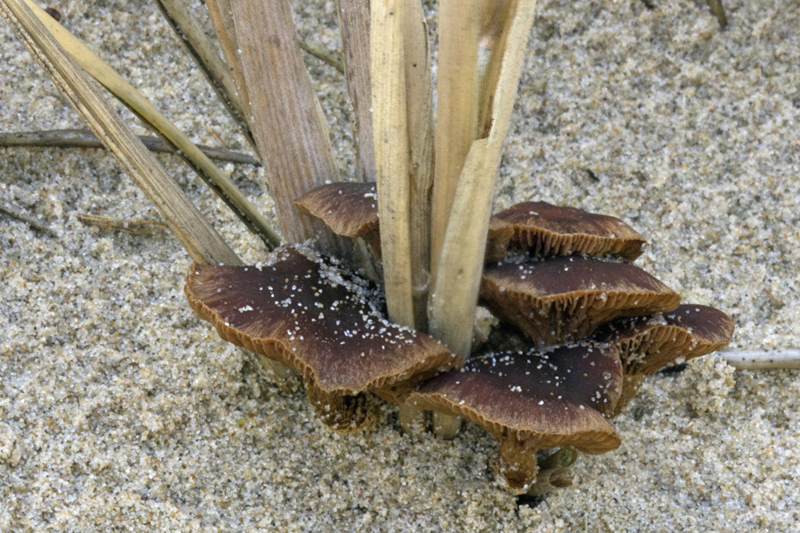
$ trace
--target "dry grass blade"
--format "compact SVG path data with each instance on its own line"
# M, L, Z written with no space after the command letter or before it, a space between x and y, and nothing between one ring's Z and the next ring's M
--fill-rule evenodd
M461 356L467 358L471 350L472 332L480 279L482 273L486 233L490 216L491 199L495 180L485 178L496 173L496 158L491 157L491 144L486 138L474 142L463 168L462 176L456 196L440 261L440 274L437 278L431 295L431 314L430 333ZM488 203L489 209L481 208Z
M206 7L215 30L219 44L226 62L232 73L239 101L246 121L250 124L251 114L250 101L243 73L237 52L238 46L231 8L229 0L206 0ZM258 147L253 138L254 149L258 154Z
M224 263L233 265L240 264L239 258L200 214L155 159L90 83L83 72L47 30L23 0L3 0L0 10L11 26L16 29L22 40L45 69L50 77L83 117L94 132L115 154L126 171L138 184L159 210L170 228L196 262L208 264Z
M372 85L373 126L375 150L378 202L385 289L390 320L414 328L414 314L412 294L413 285L411 277L409 207L410 194L406 102L406 90L404 70L404 41L403 36L404 18L404 0L382 0L371 3L371 15L370 66Z
M512 20L509 16L509 10L515 3L511 0L494 0L482 2L481 7L481 16L478 52L478 65L480 85L480 106L478 118L478 138L487 135L491 123L493 99L491 93L496 86L500 72L502 62L496 59L502 57L502 52L508 33L507 23Z
M155 0L168 22L196 62L223 104L242 131L249 143L255 150L255 143L246 118L230 68L218 54L216 47L207 37L196 20L190 13L182 0Z
M431 191L433 184L434 160L434 125L430 53L428 48L427 29L421 4L418 0L404 0L405 11L403 32L404 36L404 59L409 160L410 195L410 223L411 261L415 323L416 329L427 331L427 303L430 280L430 257Z
M222 172L174 125L128 83L79 40L71 34L31 0L25 0L26 4L78 64L111 92L143 120L167 142L175 146L184 159L217 195L221 197L236 215L270 248L280 244L280 238L265 219L233 184L228 177Z
M148 220L138 221L113 218L100 215L95 215L83 213L79 213L77 217L81 222L89 226L111 231L118 231L140 236L152 236L167 227L166 223L160 221Z
M104 148L103 144L89 129L68 129L64 130L37 131L33 132L6 132L0 133L0 146L76 148ZM201 145L196 145L208 158L235 163L262 166L258 160L247 154ZM139 136L140 141L151 151L158 153L176 153L175 148L158 138L150 136Z
M455 191L463 165L471 146L477 135L477 127L480 91L478 67L478 43L480 20L480 2L476 0L441 0L439 8L439 41L437 90L438 94L437 121L435 136L436 163L432 206L431 247L432 277L436 279L440 252L443 244Z
M516 0L508 13L505 41L506 46L500 48L500 53L491 60L500 63L496 84L486 95L493 100L489 107L492 112L488 119L490 127L487 137L474 141L464 164L454 202L439 265L441 275L437 276L431 300L431 333L444 342L458 354L467 358L469 354L474 316L483 264L495 179L509 122L523 57L535 10L535 2Z
M356 181L371 182L375 180L375 159L372 120L372 106L370 80L370 0L338 0L339 24L344 52L344 66L348 92L354 111L354 126L356 143Z
M471 348L472 332L484 258L495 180L502 152L502 147L507 131L528 38L534 17L535 2L523 0L512 0L502 24L503 32L487 67L487 73L498 72L492 78L495 82L484 91L489 103L481 106L489 111L486 118L487 136L473 142L463 167L454 198L431 298L431 334L445 343L457 354L468 357ZM443 426L437 433L448 438L458 426L454 419L437 422Z
M268 177L283 235L291 242L301 242L317 236L323 248L334 246L330 232L323 225L298 211L293 202L307 192L327 182L340 180L321 106L314 92L297 43L295 29L287 0L241 0L231 4L242 68L248 89L252 115L250 119L258 147L268 171Z

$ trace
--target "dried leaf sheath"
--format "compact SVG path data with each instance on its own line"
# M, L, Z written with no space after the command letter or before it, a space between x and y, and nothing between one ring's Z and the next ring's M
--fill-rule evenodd
M231 3L242 68L249 93L251 113L249 118L258 147L267 169L271 194L275 200L277 214L283 236L290 242L301 242L317 236L325 249L333 246L329 231L323 225L300 213L293 204L294 200L310 190L327 182L340 180L321 107L312 86L296 41L295 29L287 0L239 0Z
M456 353L465 357L469 354L478 293L486 247L486 236L489 224L495 179L510 118L528 35L533 22L536 1L516 0L508 8L507 15L509 19L503 26L509 34L503 37L508 45L495 52L488 67L490 73L494 62L500 62L496 85L486 90L486 99L492 101L483 106L491 111L486 123L490 126L486 136L472 143L462 168L455 193L439 255L434 255L434 284L430 299L430 332L449 346ZM436 192L440 176L441 153L437 147L437 172L434 190L433 254L437 254L436 233L440 228L436 213L443 213L446 205ZM445 420L439 422L441 429L436 432L446 438L454 436L459 426L456 420ZM437 146L440 133L437 122Z
M431 69L431 63L428 45L427 29L421 4L418 0L404 0L406 8L403 28L407 126L408 135L410 194L409 198L412 284L416 329L427 331L427 302L431 276L430 271L431 193L433 184L434 162L434 126Z
M376 163L376 175L385 289L390 319L398 323L414 327L414 318L410 251L409 201L410 197L407 118L406 111L406 90L404 70L404 38L403 34L404 0L379 0L371 4L371 52L370 56L372 87L373 128Z
M354 111L354 126L356 142L356 165L355 180L363 182L373 182L375 178L375 159L372 123L372 108L370 78L370 0L338 0L339 24L344 52L344 66L348 92Z
M509 34L505 39L509 45L490 61L501 62L496 86L486 93L492 100L491 128L486 137L473 142L462 171L452 208L438 267L431 299L431 333L461 355L468 356L471 340L473 322L484 259L494 185L502 151L502 145L507 131L525 49L535 10L535 3L519 0L507 9L511 21L505 25ZM437 149L437 169L440 154Z
M437 89L438 99L435 138L436 164L433 188L431 238L431 249L432 277L436 279L439 259L444 241L454 195L464 162L476 137L480 92L478 70L477 44L479 32L480 10L478 0L441 0L439 7L439 41Z

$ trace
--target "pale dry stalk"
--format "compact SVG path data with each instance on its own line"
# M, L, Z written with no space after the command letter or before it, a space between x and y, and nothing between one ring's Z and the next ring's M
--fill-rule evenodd
M95 134L117 157L124 169L136 182L159 210L168 226L178 238L191 257L198 263L241 265L239 258L189 201L159 163L90 83L85 74L39 20L23 0L3 0L0 11L12 27L16 29L22 40L44 68L54 82L81 115Z
M496 20L483 28L496 32L498 26L502 29L493 46L492 58L488 59L483 82L489 83L483 93L486 101L477 104L485 113L484 123L480 125L482 136L472 142L462 168L453 200L430 300L430 332L456 353L466 358L470 354L473 327L481 278L495 182L519 80L522 63L535 11L535 2L523 0L499 1L495 5L502 12L498 18L484 16L484 20ZM461 423L453 418L438 417L434 425L439 427L437 433L444 437L453 437ZM442 160L437 148L437 169Z

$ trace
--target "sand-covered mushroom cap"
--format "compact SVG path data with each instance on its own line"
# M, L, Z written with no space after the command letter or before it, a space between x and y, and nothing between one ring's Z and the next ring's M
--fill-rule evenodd
M380 244L379 223L376 187L375 183L346 182L328 184L315 188L295 201L295 205L303 211L321 220L336 234L352 238L361 237L372 247L376 255L380 257Z
M509 352L484 356L469 360L463 369L450 371L430 380L409 396L408 402L417 407L459 416L480 425L495 436L500 444L501 470L514 491L521 491L535 479L536 469L535 450L568 445L586 453L599 454L616 448L620 444L619 436L603 415L612 412L621 392L622 371L616 348L611 345L583 344L559 347L549 352Z
M539 347L579 339L593 332L600 324L620 317L646 315L675 309L680 303L680 297L667 286L640 268L625 262L610 262L579 256L569 256L543 260L531 259L521 263L495 263L485 268L480 291L481 303L500 319L520 327Z
M506 248L521 248L538 257L545 257L578 254L593 256L609 255L631 261L635 260L643 251L646 240L629 225L615 217L591 213L572 207L555 206L546 202L524 202L515 205L493 216L490 225L487 250L487 260L501 260Z
M731 341L734 329L734 322L727 314L712 307L693 304L685 304L672 311L648 317L621 319L603 326L593 335L596 339L616 345L619 351L624 373L623 393L613 415L620 413L635 396L643 380L665 366L699 357L720 349Z
M386 321L378 311L380 303L364 281L348 277L340 270L309 250L285 247L274 251L264 265L243 267L192 265L185 288L190 304L200 317L213 323L222 338L299 370L318 395L325 393L353 395L363 391L372 391L386 399L399 400L420 381L462 363L462 359L454 355L440 342L428 336Z

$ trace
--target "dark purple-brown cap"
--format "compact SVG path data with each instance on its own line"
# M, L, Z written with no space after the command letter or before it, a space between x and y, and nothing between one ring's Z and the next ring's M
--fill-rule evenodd
M647 315L675 309L681 300L674 291L640 268L625 262L610 262L579 256L572 256L538 260L534 259L521 263L498 263L486 266L481 283L480 295L481 303L500 319L520 327L539 347L561 343L566 340L577 340L591 333L601 324L619 317Z
M603 415L613 411L621 390L622 371L616 348L611 345L583 344L559 347L549 352L508 352L471 359L463 369L450 371L434 378L408 397L408 402L418 407L463 417L483 427L497 438L500 445L501 469L512 490L524 492L536 477L536 450L568 445L589 454L598 454L617 448L620 442L619 436Z
M323 221L334 233L352 238L360 237L372 247L376 255L380 258L380 235L376 187L375 183L342 182L323 185L312 190L295 201L295 205L303 211Z
M443 371L461 365L462 359L452 354L443 344L428 336L386 321L379 312L379 304L363 282L346 274L309 250L302 252L297 247L285 247L274 251L264 265L244 267L192 265L185 289L190 304L200 317L214 324L222 338L299 370L316 399L327 395L354 395L368 391L390 400L400 401L421 381Z
M731 341L734 329L734 322L727 314L712 307L692 304L685 304L672 311L649 317L622 319L603 326L595 333L595 338L601 341L615 344L619 350L624 372L623 394L614 414L621 412L637 393L643 379L652 375L665 366L702 356L724 347Z
M538 257L546 257L576 254L594 256L608 255L632 261L640 255L646 242L642 236L622 220L611 216L595 214L572 207L555 206L545 202L524 202L513 206L493 216L490 223L487 251L487 261L501 261L506 248L521 248Z

